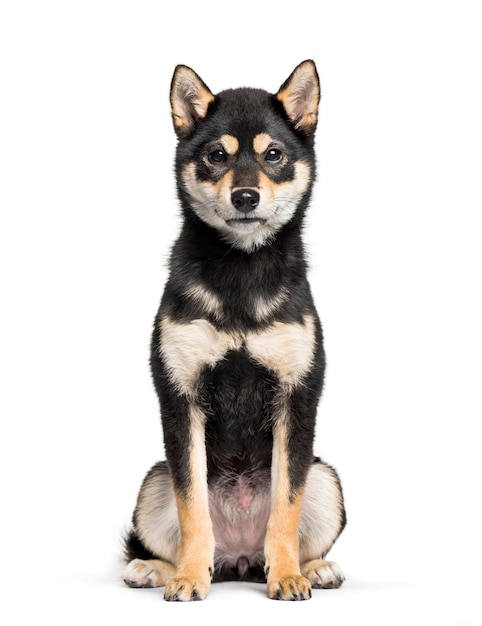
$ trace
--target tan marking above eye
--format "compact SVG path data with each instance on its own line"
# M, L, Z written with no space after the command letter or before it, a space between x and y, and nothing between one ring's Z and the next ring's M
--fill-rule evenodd
M263 154L269 147L273 142L273 141L269 134L265 133L260 133L254 137L253 142L253 148L256 154Z
M238 152L239 148L239 142L237 138L228 134L224 134L226 135L221 136L220 141L221 144L227 153L232 156Z

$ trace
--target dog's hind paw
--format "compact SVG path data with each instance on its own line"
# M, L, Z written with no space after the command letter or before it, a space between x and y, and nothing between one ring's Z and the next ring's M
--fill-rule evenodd
M302 565L301 571L304 576L309 579L313 588L333 589L341 586L345 579L344 575L340 567L334 562L315 559Z
M127 566L123 574L123 579L126 585L136 588L145 588L160 587L165 585L167 580L172 576L175 570L171 565L160 560L149 560L133 559Z

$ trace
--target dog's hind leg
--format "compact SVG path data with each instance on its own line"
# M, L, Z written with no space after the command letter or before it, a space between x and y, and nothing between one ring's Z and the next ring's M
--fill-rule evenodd
M133 517L133 527L125 538L124 551L127 565L122 576L125 583L131 587L158 587L165 586L166 582L175 575L179 538L179 527L172 482L165 462L159 462L148 473L143 482L138 496L136 508Z
M308 474L303 500L299 530L300 548L300 564L301 574L309 580L313 588L337 588L342 584L345 578L341 569L337 564L331 561L325 561L324 558L343 529L346 522L341 485L335 470L328 465L317 459L313 464Z

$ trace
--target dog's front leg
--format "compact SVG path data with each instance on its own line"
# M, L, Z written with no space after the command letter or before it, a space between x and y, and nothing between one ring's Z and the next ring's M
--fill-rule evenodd
M273 447L271 481L272 479L271 509L265 542L265 555L268 595L271 599L288 600L303 600L311 597L311 585L308 579L301 575L299 560L299 545L298 530L299 526L303 493L303 487L292 490L289 472L288 427L285 418L280 418L275 424L273 434Z
M183 481L174 480L180 532L180 537L176 575L167 582L165 590L165 599L171 601L187 601L204 599L209 591L213 570L214 538L208 505L207 470L204 427L205 417L201 410L194 406L189 406L187 411L188 415L189 433L187 457L188 462ZM180 450L171 450L171 457L180 456ZM174 458L173 465L177 465Z

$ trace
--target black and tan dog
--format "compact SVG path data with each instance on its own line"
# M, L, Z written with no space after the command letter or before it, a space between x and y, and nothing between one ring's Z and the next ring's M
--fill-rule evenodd
M314 62L301 62L275 95L254 88L227 89L214 96L197 74L185 65L176 67L171 88L172 117L178 140L176 163L178 191L183 213L183 226L171 254L169 276L154 325L151 360L153 378L160 401L166 459L151 468L141 487L125 551L128 562L123 578L130 587L165 587L165 600L187 601L206 598L212 580L266 580L269 598L297 601L311 597L311 588L336 588L345 580L339 566L323 559L346 524L342 493L336 471L312 454L317 406L322 389L325 363L321 327L310 291L302 240L303 217L310 197L315 170L314 139L320 90Z

